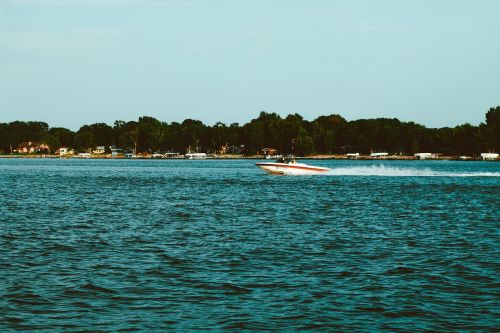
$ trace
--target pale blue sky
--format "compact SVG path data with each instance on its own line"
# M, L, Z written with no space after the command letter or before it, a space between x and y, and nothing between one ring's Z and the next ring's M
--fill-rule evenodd
M54 126L63 126L75 129L84 124L120 120L134 120L145 114L170 122L192 117L213 125L216 121L244 123L257 116L261 110L282 114L299 113L310 120L320 115L338 113L349 120L376 117L395 117L407 121L411 120L433 127L482 122L488 107L500 105L500 1L492 0L337 1L333 0L251 0L245 1L157 0L0 0L0 122L19 120L43 120Z

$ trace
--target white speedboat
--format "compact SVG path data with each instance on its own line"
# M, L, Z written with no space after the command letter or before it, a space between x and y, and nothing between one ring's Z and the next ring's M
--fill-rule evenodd
M272 174L295 175L304 175L321 174L332 170L324 167L314 166L302 163L297 163L295 159L291 158L280 158L274 162L262 162L254 164L259 167L263 170L267 172Z

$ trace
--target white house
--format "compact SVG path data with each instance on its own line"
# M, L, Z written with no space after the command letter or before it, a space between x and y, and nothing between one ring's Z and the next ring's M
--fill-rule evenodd
M111 146L110 148L112 156L113 157L117 157L124 154L126 152L121 148L119 148L115 146Z
M57 155L62 155L60 156L66 155L70 155L74 154L74 151L72 149L65 147L61 147L54 153Z
M431 153L415 153L414 156L415 158L423 160L423 159L436 158L436 155Z
M92 151L93 154L104 154L105 152L105 146L97 146L95 150Z

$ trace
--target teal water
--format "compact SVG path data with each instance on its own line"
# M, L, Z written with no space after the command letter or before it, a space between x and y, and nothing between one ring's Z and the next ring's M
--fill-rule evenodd
M500 163L419 161L311 161L307 162L334 168L330 174L319 176L275 176L265 174L249 160L222 161L152 160L92 160L0 159L0 332L21 330L42 332L193 331L300 331L481 332L496 331L499 326L499 247Z

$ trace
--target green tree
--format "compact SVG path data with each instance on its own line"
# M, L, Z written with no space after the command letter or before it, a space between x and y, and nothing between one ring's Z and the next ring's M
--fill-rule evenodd
M478 146L479 142L478 138L479 134L479 128L467 123L463 125L457 126L453 129L453 136L451 145L450 150L453 154L458 155L476 155L478 152Z
M54 152L58 149L59 149L61 145L58 137L54 135L48 134L41 141L49 147L49 154L55 153Z
M82 126L76 133L61 127L49 128L48 123L15 121L10 123L0 123L0 151L12 153L22 141L38 142L45 141L53 148L59 146L73 147L83 150L100 145L108 146L113 144L123 148L136 148L140 151L172 150L183 153L190 146L192 150L207 151L219 150L224 145L244 146L244 154L254 154L265 148L277 148L284 154L292 151L291 143L294 139L294 153L304 155L314 152L322 153L386 151L390 153L398 153L433 152L452 155L461 154L473 155L485 150L500 151L500 106L489 109L486 115L486 122L477 126L466 124L454 127L430 128L411 122L402 122L397 119L382 118L347 121L339 115L320 116L311 122L303 119L300 114L291 114L283 118L279 114L262 111L258 117L242 125L235 123L228 126L221 121L210 127L197 120L187 119L181 123L173 122L169 124L147 116L141 117L136 121L115 121L113 127L103 123Z
M75 145L78 150L85 151L89 149L93 148L93 136L92 132L88 131L80 131L76 134L75 139Z
M137 129L137 144L139 151L148 152L156 151L160 151L163 140L164 135L163 124L158 120L152 117L143 116L139 118Z
M500 106L494 107L496 108L491 108L486 114L486 140L488 147L488 149L493 151L500 152Z
M339 151L344 141L346 134L347 121L344 118L335 114L327 116L321 116L314 120L312 124L311 135L313 139L315 148L316 151L322 153L330 153Z
M304 156L308 155L312 153L314 149L313 146L313 141L312 137L308 135L307 131L303 129L294 140L294 154L298 155L299 156Z
M87 148L94 148L97 146L109 146L113 143L113 139L114 135L112 127L104 123L94 123L96 124L86 125L82 126L78 131L77 134L85 133L87 132L91 133L91 142Z
M14 149L16 148L20 141L19 136L14 133L10 125L11 124L4 123L0 123L0 150L4 152L4 153L8 153L12 154Z
M48 133L50 136L54 136L58 141L58 146L71 147L75 146L74 145L75 133L72 131L68 129L60 127L56 127L54 128L50 128Z

